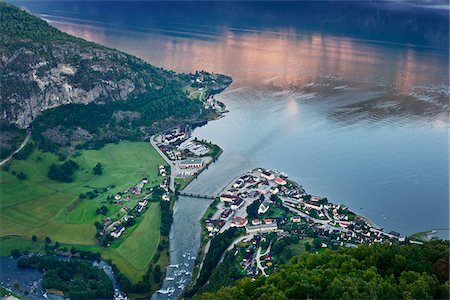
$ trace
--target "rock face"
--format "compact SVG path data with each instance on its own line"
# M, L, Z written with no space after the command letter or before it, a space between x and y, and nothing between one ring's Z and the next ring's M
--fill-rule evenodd
M161 77L168 78L171 73L154 67L134 57L121 52L81 40L61 32L41 20L5 3L0 3L0 112L1 120L16 124L20 127L25 128L32 122L34 118L44 110L71 103L104 103L110 101L124 101L132 95L162 88L156 81L161 82Z
M15 123L20 127L27 127L41 111L61 105L72 103L82 103L86 104L92 102L121 101L126 100L132 92L138 93L155 87L155 85L139 72L133 71L129 64L127 55L111 50L80 46L74 43L60 45L53 45L42 50L44 55L23 47L11 52L1 48L0 72L5 74L6 78L0 81L1 118L9 122ZM144 64L135 58L133 64Z

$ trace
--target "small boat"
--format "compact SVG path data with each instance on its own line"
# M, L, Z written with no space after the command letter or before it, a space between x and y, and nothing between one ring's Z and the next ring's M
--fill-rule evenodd
M180 284L179 286L178 284L178 288L183 290L185 288L184 284Z
M161 289L157 291L157 293L170 295L171 293L172 295L175 290L173 287L170 287L166 289Z
M170 264L169 267L176 268L180 267L179 266L179 264Z
M174 277L166 277L165 280L171 281L175 279Z
M183 254L182 257L185 258L186 256L186 254Z
M44 294L43 292L43 297L46 298L48 298L48 294L45 292Z
M188 263L184 263L184 264L187 268L189 265Z

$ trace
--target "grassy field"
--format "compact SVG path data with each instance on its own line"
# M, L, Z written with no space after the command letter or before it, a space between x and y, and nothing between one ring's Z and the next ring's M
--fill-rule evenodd
M298 244L293 244L293 243L287 246L286 247L282 254L282 256L285 261L288 261L292 258L290 257L286 257L286 253L288 252L292 253L290 254L296 256L300 256L304 253L307 252L305 248L305 244L308 243L311 245L313 245L314 238L307 238L306 239L300 240Z
M105 218L94 211L102 205L108 206L108 215L115 216L122 206L107 203L107 197L136 184L144 177L149 177L149 187L159 184L163 178L158 176L157 167L165 162L147 142L122 142L118 144L109 144L99 150L83 150L78 155L68 158L77 162L81 168L76 171L74 183L61 183L47 178L48 167L53 163L60 163L55 155L35 150L26 160L13 160L8 171L0 170L0 253L4 254L13 247L23 249L38 247L28 242L34 234L41 242L46 236L61 243L97 249L94 222ZM133 233L128 233L126 240L116 248L107 249L107 256L113 258L116 251L114 262L125 267L124 261L137 270L144 270L155 251L159 241L159 205L152 205L139 224L134 226ZM101 191L96 199L78 200L79 195L96 189ZM92 168L99 162L103 165L103 175L94 177ZM11 174L13 170L17 172L22 171L29 177L22 181Z
M103 253L104 257L113 260L122 272L129 278L132 283L136 283L140 281L146 270L150 261L156 252L160 237L160 218L161 220L159 203L150 203L147 211L138 227L134 228L134 230L129 232L126 231L124 235L125 239L121 239L122 243L113 243L110 248L106 249Z
M189 86L188 86L184 88L184 91L187 92L190 99L196 99L202 101L204 101L208 93L208 89L207 88L203 88L201 91L196 88Z

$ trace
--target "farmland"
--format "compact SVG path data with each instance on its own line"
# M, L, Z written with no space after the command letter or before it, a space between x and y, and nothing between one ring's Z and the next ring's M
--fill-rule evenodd
M164 177L158 176L158 165L165 164L163 160L149 144L144 142L123 142L116 144L109 144L99 150L84 150L66 158L76 162L79 166L73 182L66 183L50 180L47 176L49 165L61 163L54 154L34 150L26 160L13 160L7 168L0 171L0 223L0 255L7 255L11 249L40 250L45 237L68 246L73 245L80 248L103 253L102 257L111 259L128 275L139 269L132 281L137 281L155 252L159 242L160 210L156 203L152 203L147 211L138 221L121 239L113 242L110 248L101 248L95 237L96 231L94 223L105 218L105 215L97 214L96 210L103 205L108 208L108 216L117 216L122 206L107 201L107 196L112 196L136 184L145 177L149 178L148 187L159 184ZM93 175L92 169L99 162L103 167L103 175ZM79 200L79 195L95 191L96 198ZM24 172L28 178L20 181L13 173ZM30 242L33 235L37 237L37 243Z

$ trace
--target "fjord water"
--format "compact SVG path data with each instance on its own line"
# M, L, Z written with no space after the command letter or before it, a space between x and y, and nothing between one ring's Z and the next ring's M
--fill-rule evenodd
M217 193L229 181L243 171L260 166L285 171L310 193L327 197L332 202L343 203L388 230L395 230L404 235L431 229L444 229L444 236L448 236L449 219L448 130L448 75L448 8L427 8L414 4L394 3L290 2L276 5L269 2L82 2L24 2L19 5L47 20L53 25L71 34L136 55L155 65L181 72L204 70L232 75L234 82L218 98L226 104L230 112L224 117L195 130L194 135L220 145L224 150L223 156L187 188L194 192ZM209 202L181 197L175 207L175 218L171 238L171 263L179 263L184 249L194 254L198 248L199 227L188 220L199 219Z

